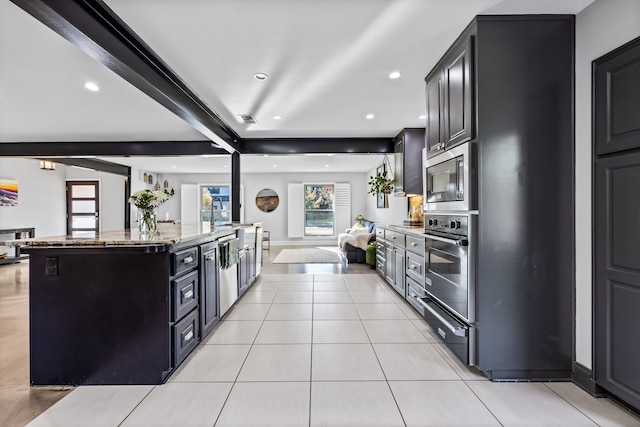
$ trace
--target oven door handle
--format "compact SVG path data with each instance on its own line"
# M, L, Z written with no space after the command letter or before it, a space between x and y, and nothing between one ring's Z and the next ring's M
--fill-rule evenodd
M418 302L443 324L446 328L450 330L453 334L457 336L464 337L467 335L467 330L463 327L457 327L453 325L442 316L438 313L428 304L423 300L429 297L424 297L422 298L417 298Z
M468 239L451 239L433 235L431 234L425 233L425 235L427 239L431 239L458 246L462 246L464 247L468 246Z

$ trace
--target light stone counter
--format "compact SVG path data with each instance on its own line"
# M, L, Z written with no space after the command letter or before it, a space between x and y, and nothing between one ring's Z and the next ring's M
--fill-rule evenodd
M219 226L212 232L207 224L203 225L197 223L181 224L166 224L160 223L158 226L159 234L151 236L143 236L135 229L126 229L100 232L96 235L90 232L85 235L67 236L69 235L14 240L0 241L0 245L12 246L41 247L61 246L66 247L89 247L127 246L174 245L180 243L184 243L204 237L218 238L232 233L239 229L254 226L253 224L236 224Z

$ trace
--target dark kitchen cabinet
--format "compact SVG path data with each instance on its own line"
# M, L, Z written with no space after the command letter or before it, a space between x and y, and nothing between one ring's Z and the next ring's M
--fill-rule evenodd
M201 337L204 338L213 328L220 318L219 304L218 297L219 293L218 284L218 246L217 242L213 242L201 246L201 262L200 297L200 323Z
M395 278L395 252L393 246L387 242L385 245L385 258L384 275L386 280L389 284L393 285Z
M600 155L640 148L640 38L599 59L594 62L594 101L595 149L596 155Z
M399 247L394 247L394 280L392 285L401 296L405 299L406 293L405 266L405 250Z
M471 22L426 78L427 100L426 145L428 158L443 148L431 138L441 137L446 149L466 141L477 155L475 182L465 183L465 188L475 192L477 209L477 226L469 251L475 262L475 270L470 272L470 298L473 302L469 324L469 354L463 360L475 361L476 367L492 380L571 379L573 367L573 304L575 252L574 126L574 49L575 17L571 15L479 15ZM437 96L441 97L437 116L431 117ZM443 127L438 134L436 123Z
M399 232L386 229L384 230L385 240L385 278L389 284L393 286L398 293L404 298L405 296L405 235Z
M407 128L400 132L394 140L394 158L395 162L394 173L394 196L400 196L421 195L423 191L422 172L423 167L422 162L422 150L424 147L424 141L425 129L421 128Z
M427 131L425 137L425 147L427 151L427 158L474 138L475 127L474 108L475 104L473 87L474 71L473 62L474 36L470 35L460 39L456 42L426 79L427 121Z
M443 124L444 120L443 87L443 75L441 67L437 67L426 79L426 117L425 146L428 158L444 150L444 128Z
M640 411L640 375L637 365L640 358L640 345L633 327L640 322L640 260L638 256L640 197L640 132L640 37L593 62L594 97L593 102L595 135L593 227L594 235L594 376L595 384Z

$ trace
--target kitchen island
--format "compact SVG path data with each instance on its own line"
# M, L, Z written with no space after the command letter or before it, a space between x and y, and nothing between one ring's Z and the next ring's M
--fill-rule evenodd
M3 244L20 246L30 257L30 385L145 384L164 383L198 343L220 318L220 286L237 287L237 275L218 274L224 269L236 268L238 246L232 242L243 229L262 225L247 224L219 227L214 231L203 229L196 224L160 224L158 235L146 238L133 229L103 232L95 236L64 236L8 241ZM218 283L222 275L229 283Z

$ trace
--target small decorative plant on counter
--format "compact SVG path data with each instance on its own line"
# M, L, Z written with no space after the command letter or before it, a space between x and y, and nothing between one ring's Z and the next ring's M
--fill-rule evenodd
M144 189L144 190L139 191L130 196L129 201L132 204L138 209L138 229L141 235L152 235L156 234L158 229L157 220L157 207L169 199L169 194L165 191Z

